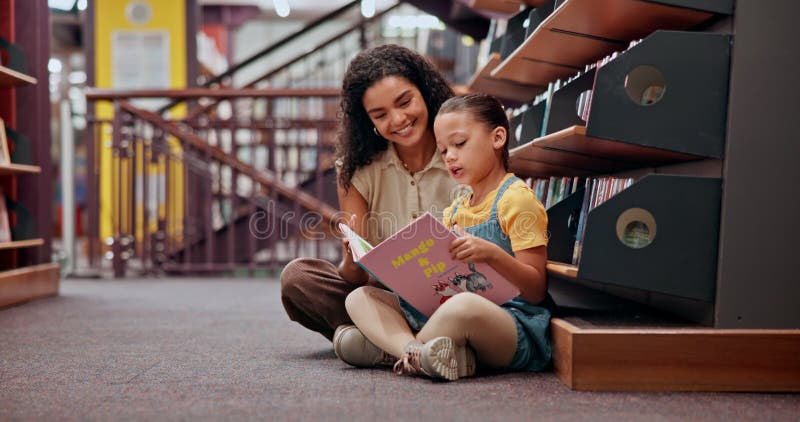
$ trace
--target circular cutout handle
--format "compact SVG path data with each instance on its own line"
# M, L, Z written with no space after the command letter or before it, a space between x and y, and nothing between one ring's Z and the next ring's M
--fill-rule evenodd
M648 65L639 65L632 69L625 77L624 86L626 92L631 100L638 105L645 106L656 104L662 99L666 91L666 81L662 72L654 66Z
M635 249L640 249L646 247L652 243L656 236L657 230L656 220L650 212L642 208L630 208L620 214L616 223L616 233L619 240L626 246Z

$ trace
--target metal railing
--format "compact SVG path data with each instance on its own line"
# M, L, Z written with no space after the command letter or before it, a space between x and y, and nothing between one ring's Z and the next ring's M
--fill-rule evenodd
M88 192L87 215L88 266L113 270L113 275L174 273L179 274L214 274L238 270L276 270L293 257L312 256L336 261L340 256L340 244L331 234L331 220L335 219L337 202L333 159L336 139L339 89L347 62L368 43L398 42L414 44L415 39L382 39L379 23L398 3L365 20L359 14L356 0L312 22L204 83L205 87L177 90L87 91L89 134L87 141ZM302 50L279 65L270 58L281 50L294 52L300 42ZM261 69L257 76L238 88L232 88L246 69ZM336 30L326 27L328 19L339 19Z

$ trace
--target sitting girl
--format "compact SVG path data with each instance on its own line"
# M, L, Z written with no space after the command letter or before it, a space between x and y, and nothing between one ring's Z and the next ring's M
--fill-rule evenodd
M519 296L500 306L474 293L462 292L450 298L428 319L402 301L393 293L371 286L360 287L348 295L345 304L349 315L365 338L367 346L336 351L345 363L378 361L371 356L345 356L345 354L374 354L400 356L394 367L397 373L422 374L430 377L451 380L475 374L476 363L488 368L512 371L537 371L547 367L551 358L549 324L553 303L547 292L546 266L547 218L544 208L527 185L508 171L508 122L502 106L494 97L482 94L472 94L447 100L441 107L434 123L437 147L452 177L458 182L472 187L471 193L454 201L444 212L444 223L463 235L450 244L452 258L468 263L485 262L520 289Z

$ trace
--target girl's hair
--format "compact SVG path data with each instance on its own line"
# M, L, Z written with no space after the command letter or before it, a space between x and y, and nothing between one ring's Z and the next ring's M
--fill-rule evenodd
M439 111L439 114L462 111L467 112L478 121L486 125L491 130L497 127L503 127L506 131L506 141L503 148L502 155L502 160L505 170L508 171L509 167L509 122L503 106L496 98L490 95L481 93L475 93L452 98L443 103Z
M442 103L453 95L453 91L439 71L421 55L402 46L389 44L372 48L359 53L349 64L343 80L341 100L340 104L341 122L336 156L339 167L339 183L347 190L352 178L357 169L371 163L376 154L388 149L388 141L376 133L362 102L365 91L378 81L386 77L393 76L403 77L416 86L419 90L428 110L428 128L432 130L434 118Z

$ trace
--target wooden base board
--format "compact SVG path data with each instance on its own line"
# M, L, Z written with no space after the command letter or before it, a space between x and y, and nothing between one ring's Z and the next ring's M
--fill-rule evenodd
M59 281L60 277L58 264L53 263L49 263L0 272L0 308L18 304L32 300L57 295L59 290Z
M578 320L554 318L551 325L554 345L554 368L561 380L574 390L607 391L738 391L761 392L800 392L800 330L756 330L697 328L662 328L640 327L605 328L582 323Z

